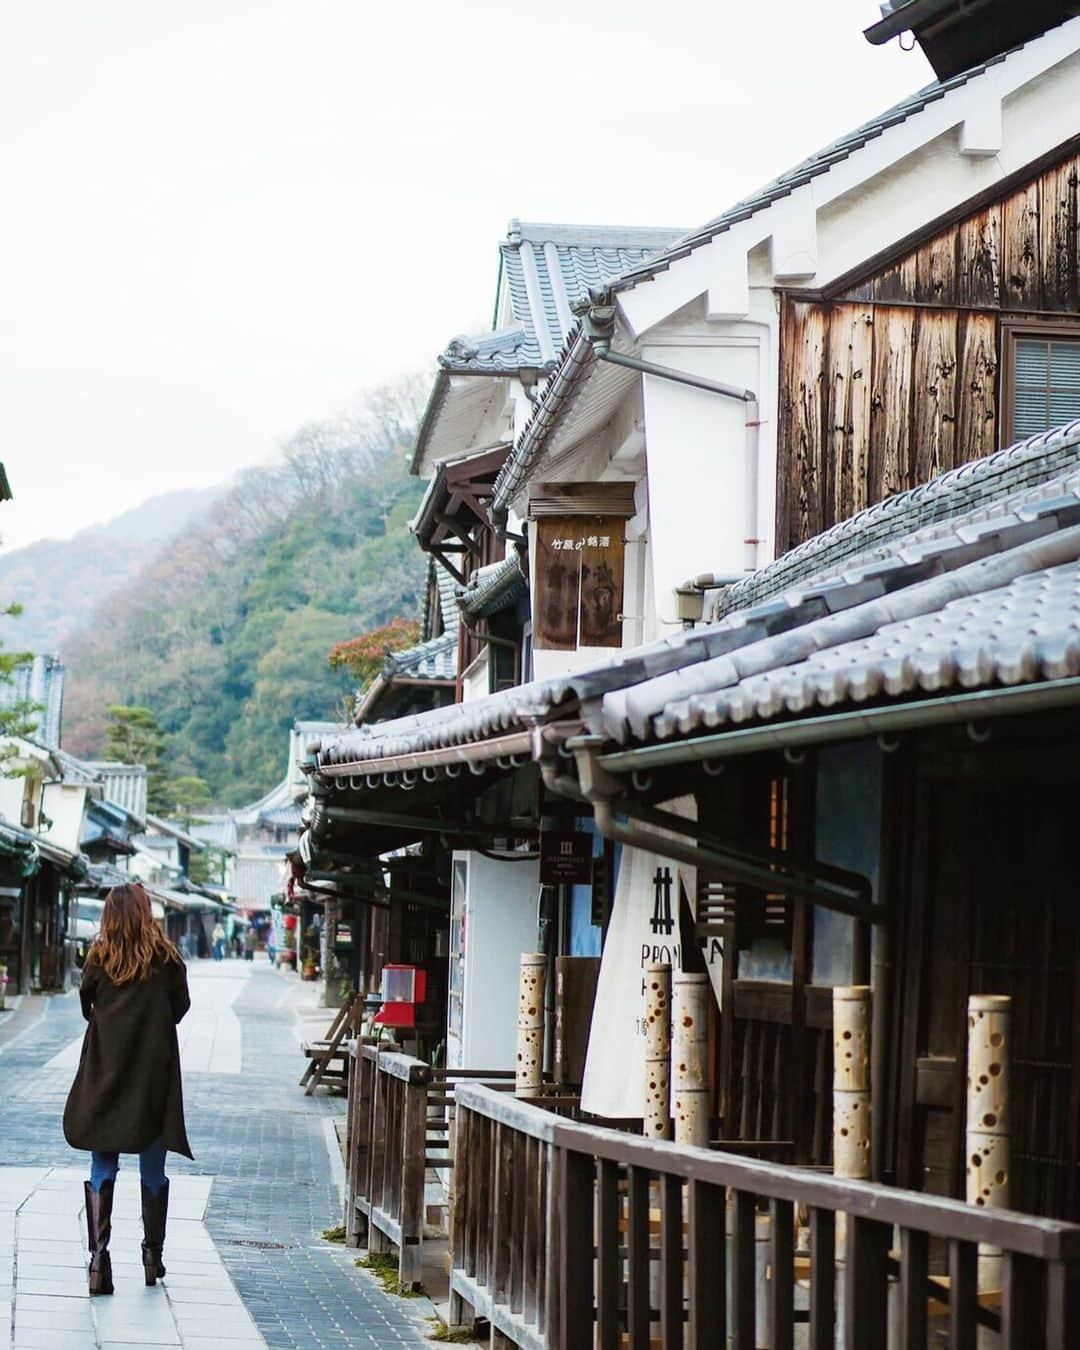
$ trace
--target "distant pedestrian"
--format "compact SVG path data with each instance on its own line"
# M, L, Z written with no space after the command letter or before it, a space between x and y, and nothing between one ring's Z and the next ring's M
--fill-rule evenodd
M147 892L138 883L117 885L106 897L99 933L88 951L79 993L87 1023L78 1070L62 1116L65 1138L73 1148L92 1151L91 1172L85 1191L90 1258L89 1294L113 1294L109 1247L114 1186L121 1153L139 1153L143 1232L142 1257L147 1287L166 1274L162 1259L170 1185L164 1172L167 1149L193 1158L186 1133L176 1025L190 1008L186 969L178 951L155 924Z
M225 931L220 921L215 924L212 935L213 959L218 962L224 958L225 954L225 942L226 940Z
M258 940L256 931L253 925L249 925L244 934L244 950L245 960L249 962L253 962Z

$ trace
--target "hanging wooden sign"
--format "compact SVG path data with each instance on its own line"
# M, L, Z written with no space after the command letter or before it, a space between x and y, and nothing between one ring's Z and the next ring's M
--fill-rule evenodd
M624 570L624 516L549 515L536 521L535 596L533 610L533 638L536 649L573 650L580 646L621 647Z

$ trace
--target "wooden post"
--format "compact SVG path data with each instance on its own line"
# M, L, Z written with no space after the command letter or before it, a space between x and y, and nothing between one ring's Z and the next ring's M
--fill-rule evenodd
M1011 999L1005 996L979 995L969 997L966 1147L966 1201L979 1207L1008 1208L1010 1193L1009 1049L1010 1045ZM978 1262L978 1289L993 1290L1001 1289L1001 1251L981 1244Z
M672 1076L672 1113L674 1117L674 1138L678 1142L707 1147L709 1134L709 1098L707 1072L709 979L707 974L679 972L673 978L671 1072Z
M340 913L340 905L337 899L327 895L324 901L324 919L322 937L322 958L323 978L319 1004L324 1007L340 1007L343 1001L341 993L342 972L335 953L335 942L337 923ZM298 956L298 965L302 957L302 951ZM302 947L302 934L300 941Z
M645 1085L643 1119L643 1136L648 1139L671 1139L671 965L666 963L650 965L646 970L645 1031Z
M399 1288L404 1292L419 1289L422 1276L422 1250L424 1219L425 1166L428 1084L431 1072L427 1065L413 1065L399 1089L402 1100L400 1178Z
M547 965L547 956L543 953L522 953L520 960L519 1003L517 1026L517 1053L515 1090L517 1096L536 1096L543 1083L544 1020L544 1000Z

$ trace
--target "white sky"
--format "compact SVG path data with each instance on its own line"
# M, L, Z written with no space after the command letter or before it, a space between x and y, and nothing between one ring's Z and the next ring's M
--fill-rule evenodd
M0 514L7 548L104 520L161 490L214 483L269 454L299 423L337 411L361 388L431 364L450 336L490 323L500 239L509 219L696 226L795 161L934 78L921 53L869 47L861 32L879 14L874 0L650 0L545 0L544 4L462 0L2 0L0 23L0 449L16 498Z

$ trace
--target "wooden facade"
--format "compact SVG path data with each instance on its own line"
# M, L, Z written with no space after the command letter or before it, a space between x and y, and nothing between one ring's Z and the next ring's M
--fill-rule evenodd
M719 936L724 956L724 1008L714 1069L714 1104L721 1143L781 1161L827 1167L832 1162L832 983L873 984L877 1008L873 1176L906 1189L958 1198L964 1195L964 1138L968 998L978 994L1007 995L1014 1009L1012 1207L1025 1212L1080 1223L1080 911L1073 901L1070 820L1080 783L1076 752L1080 725L1074 715L997 723L993 736L977 745L963 728L929 734L880 758L880 800L850 798L848 815L837 815L835 799L815 800L818 776L812 754L796 766L745 762L739 776L695 783L699 820L760 850L767 813L760 789L772 773L786 782L793 809L784 849L809 859L814 820L831 811L833 836L848 830L875 838L876 895L883 914L872 938L868 924L844 922L833 973L819 967L814 932L828 917L818 906L733 888ZM772 922L756 925L735 922L746 905ZM786 932L778 917L783 904L793 911ZM760 828L748 828L744 814L757 812Z
M1072 142L1055 161L993 200L934 230L897 257L877 262L865 275L845 278L827 293L786 292L782 297L776 550L780 554L869 505L1009 443L1008 382L1002 380L1002 356L1011 322L1040 322L1080 315L1080 223L1077 189L1080 155Z

